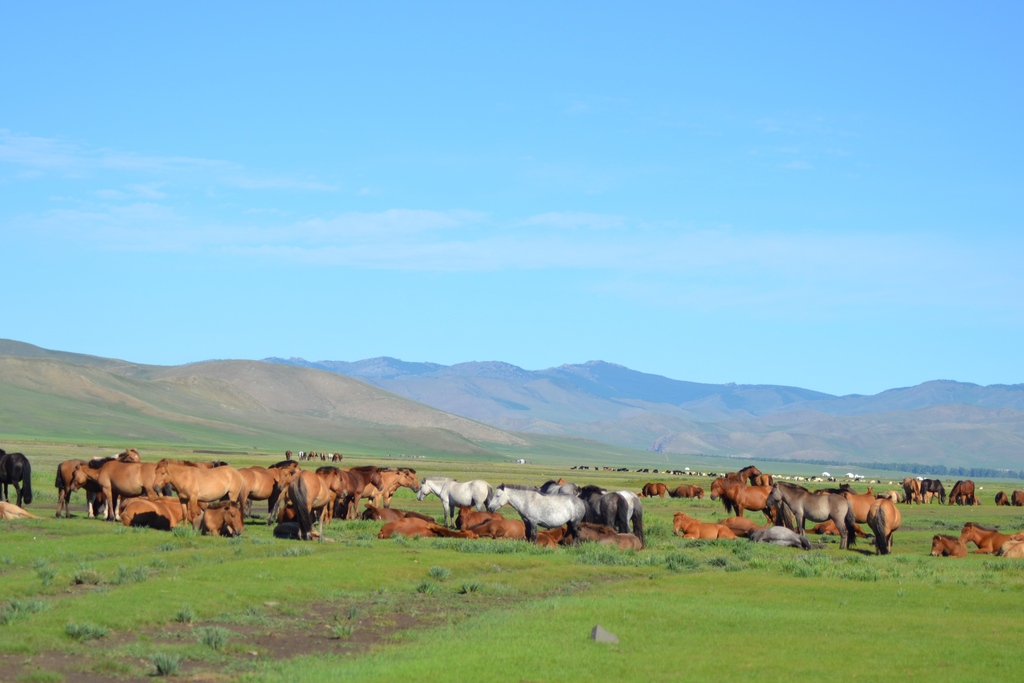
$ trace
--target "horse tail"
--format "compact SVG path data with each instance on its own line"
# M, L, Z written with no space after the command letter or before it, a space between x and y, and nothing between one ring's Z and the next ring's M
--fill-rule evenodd
M33 498L31 480L31 465L27 458L23 462L22 476L23 486L22 490L23 492L24 504L32 504Z
M638 502L634 507L632 517L632 526L634 535L640 540L642 548L646 546L643 524L643 514L642 507Z
M309 538L312 531L313 525L311 513L308 504L308 494L304 480L300 477L295 480L290 488L290 496L293 503L300 529L300 539L305 540Z
M878 506L876 513L870 520L870 526L874 534L874 543L878 554L888 554L888 548L886 540L887 533L886 528L887 524L885 506Z
M856 544L856 530L855 517L852 504L848 503L844 522L847 531L848 541L848 546Z
M795 517L788 505L784 502L779 502L776 507L775 524L777 526L781 526L796 531L795 526L796 526Z

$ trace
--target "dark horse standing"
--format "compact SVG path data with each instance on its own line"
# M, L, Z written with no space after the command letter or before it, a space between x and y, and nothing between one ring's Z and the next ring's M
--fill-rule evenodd
M33 499L31 483L31 466L26 456L21 453L7 453L0 448L0 483L3 487L2 496L2 501L9 501L8 492L8 485L13 485L17 493L17 505L21 508L23 504L31 504Z
M614 528L620 533L630 533L629 523L633 523L633 533L640 541L642 546L646 546L642 516L642 508L638 505L630 506L629 502L622 493L611 493L595 485L587 485L580 490L579 497L586 505L585 521L589 523L605 524Z
M936 479L923 479L921 482L921 493L922 495L929 492L933 493L939 498L940 504L946 504L946 492L940 480Z

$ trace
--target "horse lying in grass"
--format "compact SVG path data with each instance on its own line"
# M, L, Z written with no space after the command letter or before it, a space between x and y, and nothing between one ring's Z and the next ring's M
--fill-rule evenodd
M957 537L946 535L934 535L930 555L937 557L945 557L964 558L967 554L967 549L965 544Z
M982 554L990 554L997 553L1004 543L1011 539L1017 540L1017 537L1024 537L1024 533L1014 534L1004 534L993 528L982 526L973 522L967 522L964 526L960 536L960 541L965 544L972 542L977 546L975 553Z
M501 514L484 511L475 511L469 506L460 506L458 515L455 521L456 528L460 530L465 530L479 525L490 520L498 520L505 519Z
M524 523L519 520L503 518L499 515L496 519L487 519L473 526L462 529L471 531L481 538L524 540L526 539L526 528Z
M786 547L795 547L807 550L811 550L811 544L807 538L787 528L780 526L774 526L751 533L749 537L750 542L768 543Z
M1002 557L1012 559L1019 559L1024 558L1024 540L1018 540L1012 539L1004 543L997 554Z
M767 527L757 525L754 521L744 517L737 517L733 516L717 522L717 524L727 527L738 537L747 537L755 531L761 530Z
M27 518L38 519L39 517L28 512L16 505L5 501L0 501L0 519L9 520Z
M673 498L692 498L703 499L704 495L704 489L695 485L681 485L670 491L669 492L669 496Z
M586 506L584 520L589 523L604 524L614 528L620 533L629 533L631 524L633 534L639 538L642 544L645 544L642 504L639 497L629 491L610 492L595 485L587 485L581 489L578 497Z
M193 527L203 535L237 537L241 535L244 525L241 507L234 501L225 501L209 505L193 520Z
M674 534L679 535L681 531L685 539L737 539L736 534L728 527L722 524L701 522L681 512L676 512L673 517Z
M390 522L410 517L425 520L423 521L436 522L433 518L414 511L408 511L395 508L392 509L374 506L370 503L366 503L364 512L361 516L361 520L369 520Z
M121 510L120 521L124 526L137 527L146 527L164 531L168 531L179 525L183 519L182 506L177 498L161 496L153 500L138 497L129 499Z
M828 535L841 535L835 523L830 519L826 521L818 524L806 531L807 534ZM866 539L870 537L859 525L855 523L853 529L853 533L858 537Z
M593 542L603 545L612 546L620 550L641 550L643 546L638 537L631 533L619 533L614 528L604 525L584 522L579 526L580 542ZM567 539L563 538L563 542Z
M874 532L874 538L876 550L876 554L883 555L890 554L893 546L893 533L901 526L901 514L897 506L887 499L880 498L875 500L868 512L867 523Z
M478 536L472 531L453 531L435 523L416 518L404 518L399 520L385 524L378 534L378 539L388 539L395 535L401 535L413 538L422 538L443 537L472 539Z

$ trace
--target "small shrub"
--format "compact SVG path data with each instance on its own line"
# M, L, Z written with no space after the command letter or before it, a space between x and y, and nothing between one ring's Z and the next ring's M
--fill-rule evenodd
M354 631L354 627L347 624L336 623L331 626L332 634L333 639L347 639L351 637Z
M461 594L469 594L481 592L484 586L479 582L475 581L470 581L462 584L460 591Z
M312 554L314 551L307 546L301 545L297 545L283 549L280 554L283 557L293 557L304 556Z
M44 610L47 606L46 602L38 600L20 600L14 599L7 602L0 610L0 625L8 625L28 618L29 615Z
M196 615L193 609L186 603L177 613L175 617L175 621L182 623L192 623L196 620Z
M356 606L351 606L348 613L348 617L350 620L354 620L358 617L359 611Z
M416 588L416 592L423 594L432 594L436 593L438 589L438 585L432 581L428 580L423 580Z
M19 683L62 683L65 679L63 675L57 672L37 669L21 676L18 679Z
M100 575L96 570L89 568L85 568L76 572L73 578L73 583L76 585L97 585L101 583L102 579Z
M65 624L65 633L72 638L83 642L104 637L108 633L108 629L88 622L79 623L69 622Z
M36 572L41 581L43 586L50 586L57 573L56 569L48 564L47 562L36 567Z
M433 566L429 569L428 573L430 577L442 582L449 578L451 571L449 568L438 566Z
M148 578L149 574L147 567L141 565L131 569L122 565L118 567L117 574L112 582L117 585L128 583L143 582Z
M173 528L172 533L175 538L196 538L200 533L191 525L186 524L184 525L179 525Z
M701 563L698 559L683 553L673 553L666 557L665 561L667 569L674 572L694 572L699 570Z
M220 650L226 645L232 632L221 627L206 627L195 630L198 641L214 650Z
M156 669L156 676L173 676L177 674L179 670L181 658L179 655L170 653L158 653L151 656L150 658Z

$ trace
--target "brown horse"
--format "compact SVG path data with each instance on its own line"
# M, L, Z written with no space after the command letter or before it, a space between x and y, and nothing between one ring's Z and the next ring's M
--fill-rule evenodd
M132 462L137 463L142 461L139 452L133 448L126 448L125 450L117 455L116 459L121 462Z
M965 544L972 542L977 546L975 553L984 554L990 554L997 553L1002 546L1006 541L1011 539L1015 535L1004 534L995 529L989 527L985 527L973 522L967 522L964 526L960 537L960 541Z
M101 491L108 502L106 520L119 520L120 498L136 497L144 494L151 500L157 498L157 492L163 485L157 475L157 465L153 463L125 463L113 459L102 462L97 468L93 462L78 465L74 471L72 481L73 490L89 486L90 482Z
M737 537L730 528L721 524L701 522L681 512L676 512L673 517L674 527L674 532L677 536L681 531L684 538L691 539L736 539Z
M830 519L816 525L807 531L808 534L829 535L833 535L842 536L835 523ZM857 524L854 524L854 534L858 537L867 538L868 534Z
M486 511L475 511L472 506L459 506L459 512L456 518L455 523L456 528L460 530L464 530L472 528L490 520L500 520L505 518L499 513L494 513Z
M0 519L4 520L23 519L28 518L39 519L39 517L28 512L15 504L10 503L6 501L0 501Z
M1024 491L1019 490L1015 490L1011 495L1010 500L1012 506L1024 506Z
M347 477L348 485L354 493L341 502L344 517L348 519L354 519L358 512L357 507L359 498L369 498L376 508L381 506L383 497L383 484L379 468L375 466L361 466L341 470L343 477Z
M546 530L539 530L537 533L536 545L542 547L557 548L560 543L568 532L567 527L565 525ZM524 526L524 535L525 533L525 524Z
M901 522L901 514L897 506L886 498L877 498L871 506L867 516L867 522L870 528L874 531L875 537L876 554L885 555L891 553L893 544L893 532L899 529Z
M760 526L748 518L735 516L724 519L717 523L728 528L738 537L749 537L750 533L767 528L764 526Z
M903 479L902 484L905 492L904 503L908 504L915 503L922 503L923 501L921 493L921 482L915 478L911 477Z
M252 517L251 502L264 500L268 501L268 515L276 503L277 499L301 469L297 462L288 460L269 468L254 466L237 470L244 479L249 492L247 504L248 510L248 516Z
M721 499L727 513L731 512L740 517L744 516L744 510L762 511L770 522L774 522L772 513L766 504L767 498L771 491L771 487L749 486L742 483L724 478L716 478L712 484L710 494L712 500Z
M58 465L54 484L58 491L58 495L56 517L60 518L62 509L64 510L66 519L70 517L69 504L69 497L73 491L72 487L74 474L74 470L80 465L86 464L86 461L79 459L70 459L62 462Z
M945 557L964 558L967 554L967 549L965 545L959 538L947 535L934 535L930 555L937 557Z
M614 547L620 550L634 550L638 551L642 549L642 544L636 535L629 533L619 533L613 528L606 525L582 522L579 526L579 540L593 542ZM564 546L571 541L568 537L564 537L561 542Z
M520 520L503 518L499 516L497 518L485 520L468 528L473 532L482 538L524 540L526 539L526 530L524 522ZM538 536L542 532L538 532Z
M154 479L158 488L169 483L177 493L182 506L184 519L191 523L199 513L199 502L212 502L224 499L235 501L241 509L248 495L247 482L238 471L228 466L207 468L165 458L157 462Z
M756 478L762 475L761 471L755 466L751 465L743 468L736 472L727 473L724 478L740 483L748 483L751 485L756 485Z
M382 495L383 506L386 508L390 507L391 500L397 489L403 486L411 490L415 493L419 490L420 484L415 470L410 468L404 468L378 470L381 482L380 490Z
M300 540L310 540L314 539L313 526L313 517L314 513L323 521L324 509L335 499L335 494L323 477L313 472L304 470L292 479L285 493L279 499L274 509L268 517L268 524L272 520L278 518L280 509L290 501L294 510L299 527L298 536Z
M842 495L849 501L854 512L855 521L858 523L866 523L869 511L876 500L872 487L868 487L866 494L858 494L850 489L843 491Z
M774 483L774 479L773 475L767 474L762 474L755 476L752 482L753 485L762 486L766 486L771 487Z
M901 503L903 499L899 492L894 490L891 490L877 495L876 497L881 498L887 498L895 504Z
M971 480L961 480L956 482L949 494L948 501L948 505L953 505L954 501L958 505L977 505L978 503L975 494L975 483Z
M704 491L701 487L693 485L682 485L668 492L670 497L675 498L694 498L703 499Z
M400 535L411 537L432 538L430 537L478 538L474 531L452 531L434 522L430 522L420 519L407 517L384 525L378 535L378 539L387 539L395 535Z
M663 498L667 495L667 486L663 483L657 482L655 483L648 483L644 485L640 494L640 497L653 497L657 496Z
M384 521L386 522L395 521L409 517L412 517L432 522L437 520L417 512L397 509L382 508L374 507L371 503L366 503L364 511L361 516L362 520Z
M1010 506L1010 501L1008 497L1005 492L1001 491L996 494L995 499L995 506Z
M226 501L211 504L193 520L193 527L204 535L235 537L240 536L244 526L241 506L234 501Z
M121 511L121 522L124 526L141 527L147 527L160 530L168 531L182 522L182 508L177 498L161 496L153 500L146 498L133 498L128 500Z

